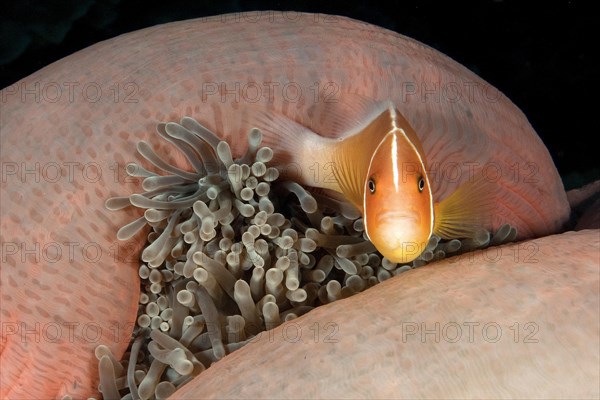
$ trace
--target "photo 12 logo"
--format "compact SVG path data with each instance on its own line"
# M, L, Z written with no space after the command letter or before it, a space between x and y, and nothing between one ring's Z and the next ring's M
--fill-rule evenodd
M43 270L54 271L60 268L61 262L70 264L77 263L92 264L103 263L117 263L140 264L140 253L143 249L144 243L125 242L101 243L93 242L59 242L55 241L45 242L25 242L3 241L0 247L0 262L14 265L21 263L43 263Z
M481 342L490 343L496 343L502 340L509 340L515 343L538 343L539 339L537 335L539 331L539 325L534 322L503 324L493 321L484 322L468 321L464 321L461 323L455 321L439 322L422 322L406 321L400 323L402 335L402 343L406 343L416 341L423 343L439 343L443 342L450 343L462 342L471 343Z
M123 324L113 323L106 325L91 321L85 323L72 321L52 322L39 322L27 323L23 321L3 321L1 325L1 334L3 347L8 341L16 341L20 343L89 343L97 344L106 343L115 343L123 341L129 342L134 326L133 324Z
M59 82L52 81L48 82L34 81L36 82L20 82L7 87L2 91L2 95L0 99L0 103L6 103L9 98L18 98L21 103L66 103L70 104L81 101L91 103L105 102L122 103L137 103L139 100L139 86L134 82L121 82L106 84L103 85L97 82L79 82L75 81Z
M337 23L339 21L340 17L334 15L314 14L310 14L294 11L258 10L260 11L253 11L237 12L221 15L218 17L221 23L248 23L252 24L262 22L274 23L277 20L284 20L289 23L320 24L318 23L329 24ZM212 17L208 17L204 19L209 22Z
M201 92L201 101L204 103L211 101L241 103L256 103L261 102L272 103L279 101L290 103L300 103L306 101L310 101L314 103L332 103L337 102L340 94L340 86L335 82L315 82L308 86L293 81L281 82L277 81L261 82L250 81L246 82L234 81L236 82L203 82Z

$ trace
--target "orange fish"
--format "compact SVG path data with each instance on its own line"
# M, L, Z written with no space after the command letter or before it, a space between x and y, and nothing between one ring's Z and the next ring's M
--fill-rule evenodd
M367 236L381 254L393 262L406 263L415 259L424 251L432 234L448 239L473 237L482 229L488 229L493 208L485 180L474 176L441 202L435 202L431 188L426 158L418 136L408 122L392 104L376 105L356 96L354 100L344 102L343 107L356 108L351 114L359 119L366 115L363 123L350 122L356 126L335 139L324 137L274 112L260 112L254 121L261 130L266 131L266 142L277 140L280 154L276 164L284 165L282 175L310 186L331 190L340 193L362 212ZM337 104L326 111L333 124L344 124L335 116ZM319 168L330 172L322 174L314 173Z

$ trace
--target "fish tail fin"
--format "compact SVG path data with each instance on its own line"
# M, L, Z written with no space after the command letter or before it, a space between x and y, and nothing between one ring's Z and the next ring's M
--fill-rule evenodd
M312 136L316 136L317 134L285 116L273 111L269 111L256 108L247 111L244 115L244 126L254 128L258 128L262 134L262 139L261 146L267 146L274 150L274 159L279 158L284 160L293 159L297 156L298 152L302 151L306 144L307 140Z
M473 238L484 229L490 229L495 210L494 191L493 184L480 176L470 180L460 185L456 191L442 201L434 205L434 233L444 239L463 238Z
M273 151L273 157L271 163L278 168L283 178L296 181L307 186L330 188L314 178L315 169L330 162L332 149L335 145L335 140L321 136L290 118L273 110L265 110L250 107L243 117L244 126L260 129L262 136L261 147L270 147Z

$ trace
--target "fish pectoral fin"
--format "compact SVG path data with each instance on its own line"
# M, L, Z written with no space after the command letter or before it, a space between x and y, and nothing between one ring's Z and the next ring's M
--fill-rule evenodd
M484 229L489 229L495 210L494 195L494 184L480 177L464 183L453 193L442 201L434 205L434 233L444 239L465 238L473 238Z

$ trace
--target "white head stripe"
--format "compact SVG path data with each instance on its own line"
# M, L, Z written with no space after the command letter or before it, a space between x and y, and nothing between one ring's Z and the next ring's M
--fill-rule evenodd
M406 140L417 155L423 171L424 171L423 178L425 179L428 190L428 194L430 199L430 229L429 236L433 235L434 219L434 209L433 198L429 181L427 172L424 161L421 154L407 135L405 131L401 128L397 127L395 123L395 118L394 121L394 130L398 130L406 139Z
M393 134L392 149L391 148L392 165L393 179L396 193L397 192L399 191L399 180L398 155L398 148L397 142L398 138L397 138L396 134Z

